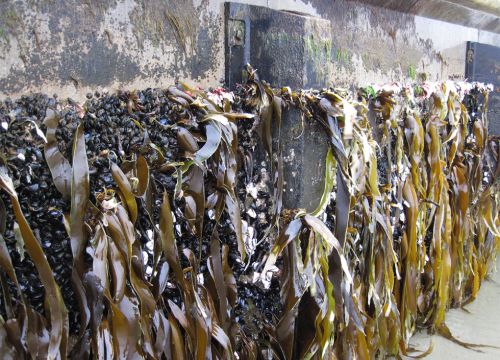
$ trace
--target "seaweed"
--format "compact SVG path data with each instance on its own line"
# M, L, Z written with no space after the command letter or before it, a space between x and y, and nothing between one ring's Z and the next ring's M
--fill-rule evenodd
M472 350L492 344L471 344L455 338L446 325L446 309L473 301L500 247L498 177L500 170L498 138L488 136L486 112L488 87L477 83L453 82L363 87L355 95L341 89L303 90L271 87L248 65L247 82L231 92L221 88L200 91L181 84L165 89L88 94L84 105L38 95L0 102L0 196L0 349L6 358L70 358L233 359L383 358L389 356L426 356L432 347L416 355L407 343L418 328L428 328ZM329 138L323 193L314 212L283 207L283 151L281 125L289 108L300 110L304 121L318 121Z

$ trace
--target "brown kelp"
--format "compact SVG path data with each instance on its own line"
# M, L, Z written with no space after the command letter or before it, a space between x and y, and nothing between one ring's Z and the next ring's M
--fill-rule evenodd
M482 344L469 344L454 337L445 324L445 312L449 307L462 306L474 299L500 247L499 189L499 139L488 135L486 113L488 88L480 84L449 82L365 87L354 94L341 89L299 90L270 88L249 66L246 83L230 93L220 88L205 91L182 84L167 89L89 94L84 105L38 95L0 102L0 270L0 352L4 358L43 358L260 359L379 358L409 354L408 341L417 328L429 328L470 349ZM322 125L330 145L325 157L324 191L313 212L283 207L284 168L281 126L290 107L300 111L304 120Z

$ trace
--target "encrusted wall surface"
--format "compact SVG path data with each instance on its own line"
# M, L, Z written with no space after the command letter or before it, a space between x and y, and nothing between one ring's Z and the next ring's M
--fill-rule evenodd
M194 80L202 85L217 83L223 68L221 50L222 19L206 3L195 1L159 0L133 0L113 1L91 0L80 1L72 0L55 0L51 1L14 1L0 2L0 92L4 95L15 95L30 91L56 92L63 96L81 97L92 88L139 88L172 84L177 78Z
M223 0L116 0L112 1L90 0L4 1L0 1L0 97L16 97L23 93L38 91L81 99L91 90L106 88L111 90L123 88L166 87L178 79L205 86L215 86L224 81L224 13ZM324 65L331 77L330 82L344 86L384 81L397 81L415 79L421 73L427 73L430 80L464 77L466 40L500 46L500 34L454 24L345 0L296 0L256 0L243 2L315 16L330 21L332 40L328 45L330 58Z

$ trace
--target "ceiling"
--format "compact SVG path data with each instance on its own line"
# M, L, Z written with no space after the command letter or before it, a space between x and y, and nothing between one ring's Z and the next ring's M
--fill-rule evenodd
M403 12L441 20L497 33L500 33L500 0L348 0L351 1L356 1Z

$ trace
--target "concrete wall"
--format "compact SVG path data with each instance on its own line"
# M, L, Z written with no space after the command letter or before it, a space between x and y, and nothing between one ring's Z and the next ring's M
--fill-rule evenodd
M129 89L151 87L165 87L180 79L203 86L216 86L224 81L224 23L223 0L60 0L16 1L0 1L0 97L15 97L27 92L55 93L81 100L88 91L96 89ZM431 79L463 78L465 66L465 41L475 41L500 46L500 34L345 0L256 0L252 1L237 1L321 17L330 21L332 36L330 59L325 64L331 75L330 83L342 86L391 81L406 81L424 73Z

